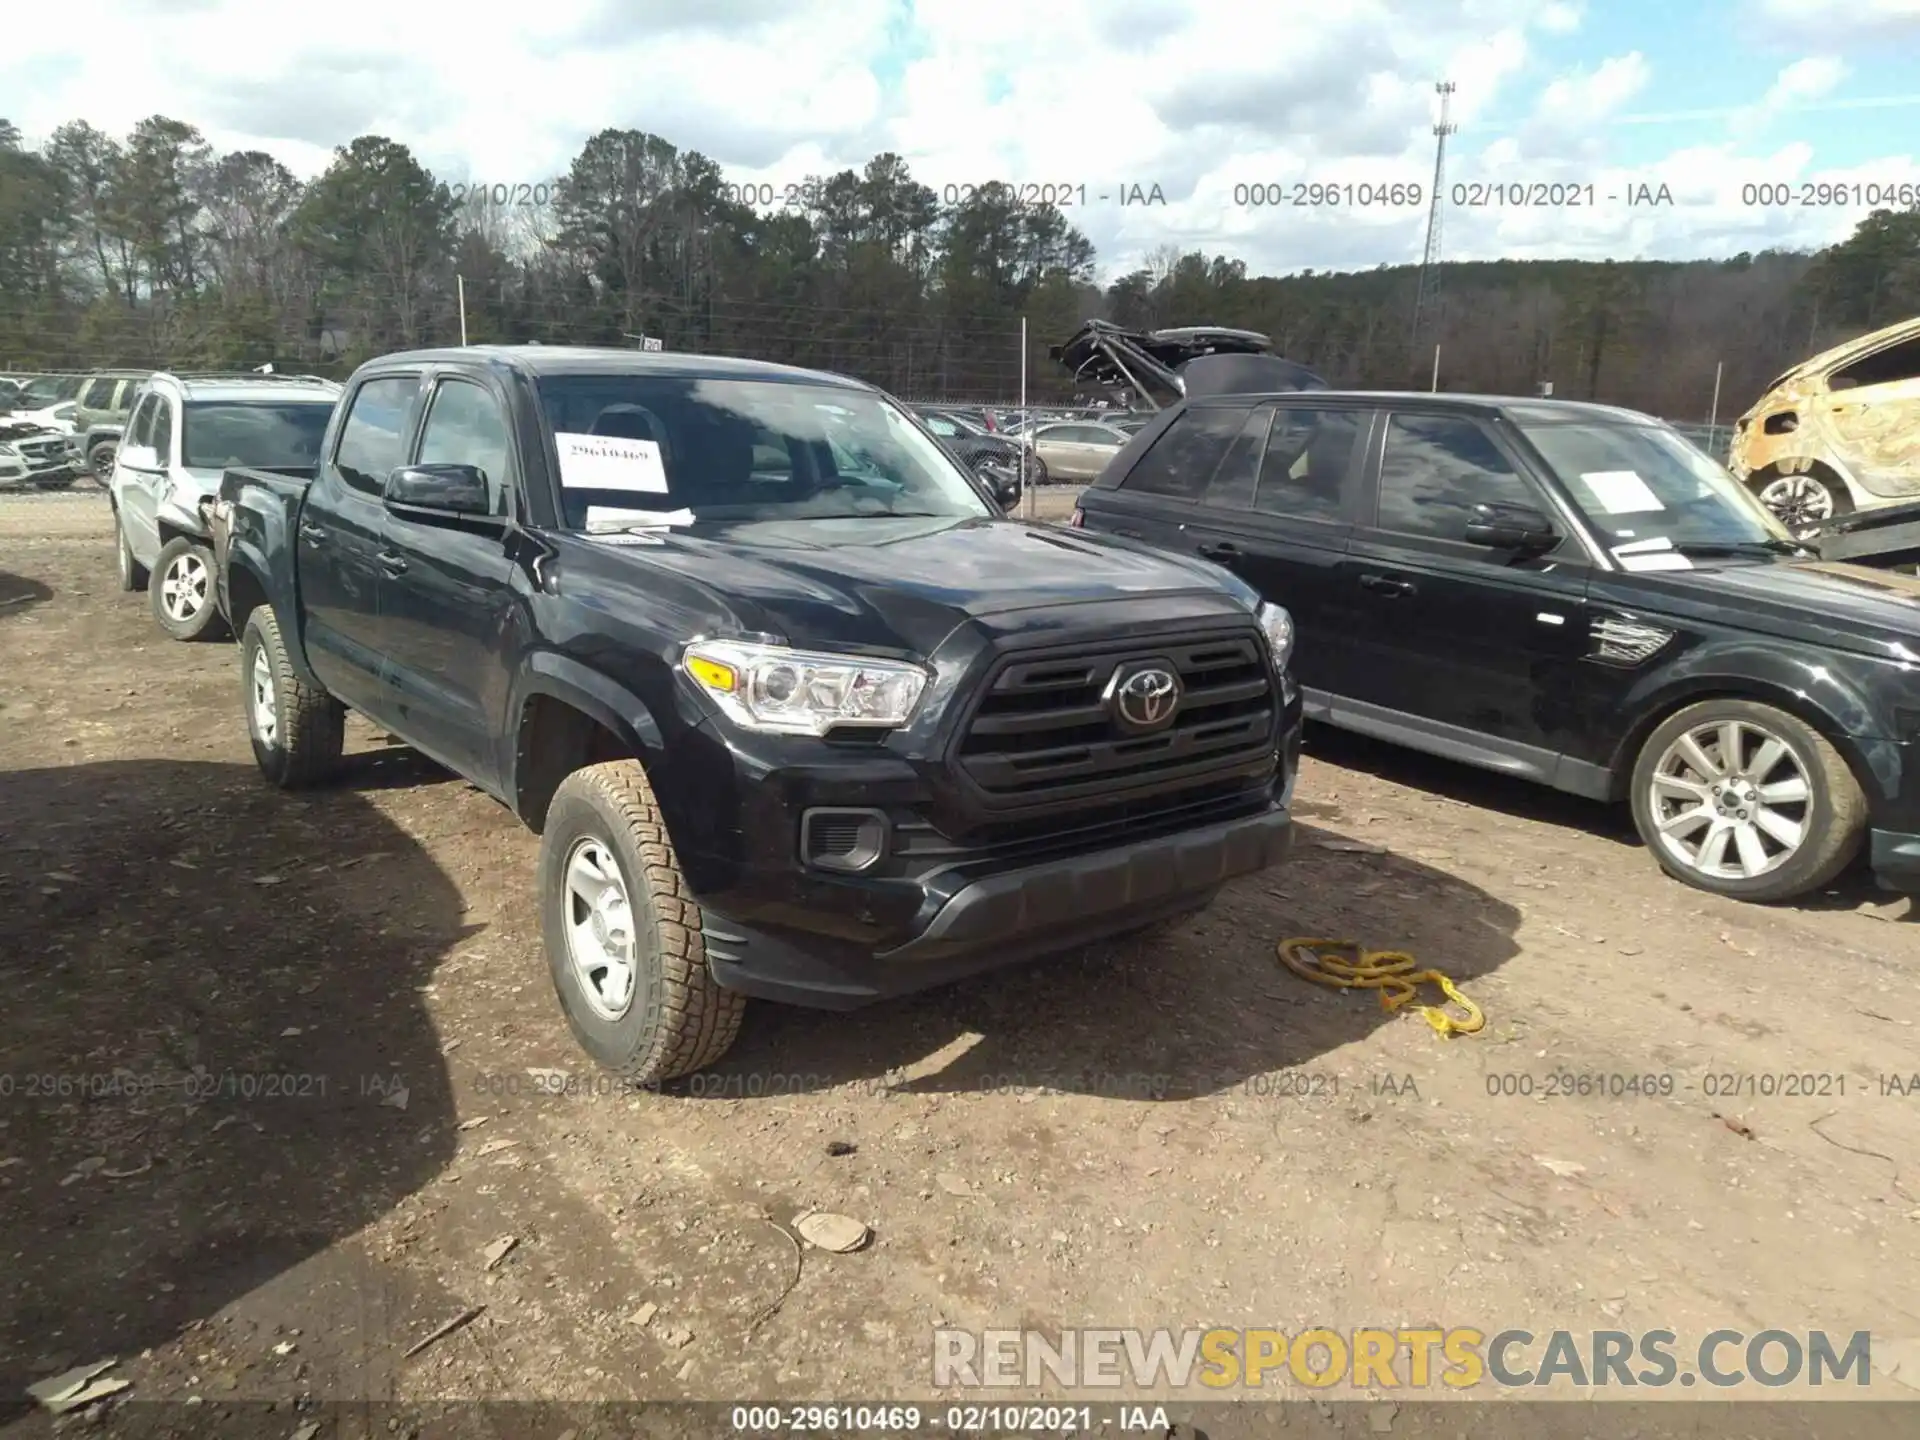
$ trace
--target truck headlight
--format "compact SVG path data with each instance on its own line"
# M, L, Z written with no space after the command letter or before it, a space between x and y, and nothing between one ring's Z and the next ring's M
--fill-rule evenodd
M737 724L757 731L820 736L839 726L899 727L909 720L927 685L928 673L916 665L849 656L799 651L773 645L715 640L688 645L680 667Z
M1256 616L1268 644L1276 669L1286 669L1294 643L1295 629L1290 613L1283 607L1262 601L1257 610Z

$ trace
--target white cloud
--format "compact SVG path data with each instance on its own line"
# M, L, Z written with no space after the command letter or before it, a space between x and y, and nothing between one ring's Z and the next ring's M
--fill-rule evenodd
M1783 118L1791 119L1791 112L1832 92L1849 73L1845 62L1834 56L1814 56L1799 60L1783 68L1761 99L1752 107L1736 111L1729 119L1730 129L1737 135L1752 135Z
M1269 206L1244 203L1254 185L1419 186L1421 201L1432 174L1436 79L1454 80L1451 179L1462 184L1593 185L1616 200L1584 207L1450 206L1444 223L1448 255L1685 255L1823 240L1846 231L1858 210L1741 208L1739 183L1813 172L1814 158L1781 147L1786 127L1727 131L1739 110L1710 108L1672 132L1687 147L1628 175L1614 147L1648 139L1627 109L1654 96L1689 98L1685 73L1654 73L1648 54L1588 55L1582 68L1547 76L1539 47L1561 54L1585 17L1579 0L1351 0L1321 5L1308 25L1285 7L1228 0L558 0L484 12L484 23L451 23L442 6L336 0L321 13L275 0L91 0L87 33L114 35L111 47L88 47L58 12L35 6L0 47L0 109L34 140L73 117L118 134L157 111L198 124L219 149L264 148L310 177L354 134L383 133L408 145L444 179L491 183L550 179L598 128L631 126L710 155L732 180L788 183L897 150L935 191L997 179L1086 190L1071 217L1116 270L1171 242L1238 255L1255 272L1412 262L1420 250L1425 204ZM1845 36L1911 20L1920 0L1762 0L1774 30L1829 25L1832 44L1802 43L1759 108L1843 106ZM1859 169L1878 183L1913 172L1911 130L1886 126L1885 158ZM1694 198L1668 209L1628 208L1623 186L1664 180ZM1165 206L1119 206L1119 192L1160 186Z
M1824 45L1837 45L1856 40L1881 40L1905 35L1920 40L1920 0L1760 0L1760 19L1780 37L1795 41L1814 40Z
M1544 6L1539 21L1540 28L1552 34L1569 34L1578 30L1584 18L1583 6L1577 4L1555 1Z

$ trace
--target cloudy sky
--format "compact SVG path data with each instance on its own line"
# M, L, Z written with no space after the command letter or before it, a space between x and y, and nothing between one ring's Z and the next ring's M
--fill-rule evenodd
M1443 228L1447 256L1677 258L1828 241L1848 233L1879 189L1920 186L1920 0L1324 0L1311 6L1256 0L562 0L492 6L428 0L90 0L81 26L57 6L35 5L8 22L0 57L0 111L34 140L73 117L118 134L156 111L198 124L218 147L269 149L304 176L318 172L335 146L368 131L403 140L447 181L535 183L557 175L588 134L608 126L641 128L713 157L733 181L781 185L895 150L936 190L995 180L1070 188L1074 221L1095 241L1108 273L1168 244L1236 255L1258 274L1417 260L1425 212L1407 203L1308 208L1249 202L1292 197L1295 183L1366 187L1431 183L1436 79L1455 82L1448 196ZM1490 186L1571 188L1593 205L1517 204ZM1158 186L1166 204L1122 205L1121 196ZM1666 186L1672 204L1629 204Z

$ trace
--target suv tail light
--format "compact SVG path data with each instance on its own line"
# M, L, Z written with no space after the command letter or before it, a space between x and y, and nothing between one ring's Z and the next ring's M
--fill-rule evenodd
M1068 523L1070 528L1084 528L1084 511L1076 506L1069 519Z

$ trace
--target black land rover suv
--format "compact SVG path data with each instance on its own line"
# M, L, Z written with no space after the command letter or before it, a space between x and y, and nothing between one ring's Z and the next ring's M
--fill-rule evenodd
M1603 800L1627 800L1646 845L1669 874L1704 890L1755 901L1787 899L1827 883L1863 849L1883 885L1909 890L1920 875L1920 579L1821 559L1797 543L1719 465L1654 417L1599 405L1470 396L1313 392L1194 400L1169 409L1136 438L1082 496L1072 523L1084 531L1128 537L1223 564L1294 615L1300 634L1296 666L1310 718Z
M1277 861L1288 846L1301 705L1287 671L1291 620L1219 567L1116 540L1006 520L988 491L907 412L871 387L839 377L735 360L559 348L467 348L393 355L361 367L333 413L316 476L229 469L213 516L220 603L241 634L245 711L258 764L281 786L318 780L341 754L343 710L351 706L506 803L543 836L538 885L549 965L566 1014L587 1051L631 1080L652 1083L711 1064L735 1038L745 994L841 1008L1146 926L1203 907L1225 881Z

